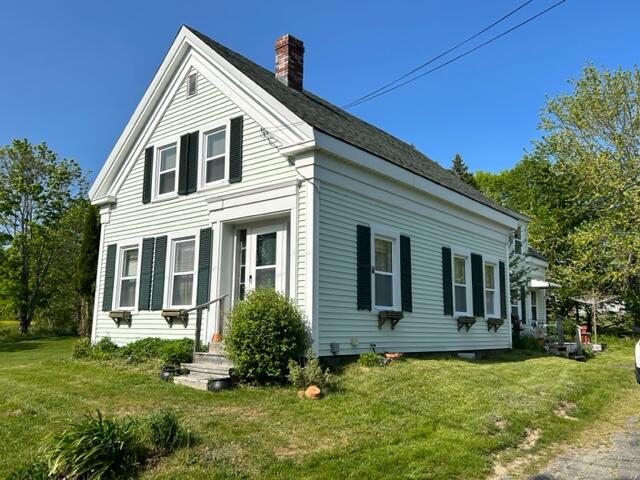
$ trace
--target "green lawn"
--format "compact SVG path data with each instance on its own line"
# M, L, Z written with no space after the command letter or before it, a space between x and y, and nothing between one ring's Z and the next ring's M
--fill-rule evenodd
M350 364L340 375L341 391L316 402L298 399L293 389L275 388L241 388L216 394L165 384L146 372L91 362L70 361L71 339L49 339L0 344L0 478L34 454L43 436L60 431L79 416L100 409L103 413L116 415L141 414L155 409L172 408L179 412L185 424L201 438L195 447L180 450L144 472L142 478L390 478L482 478L490 473L495 455L511 457L528 453L516 448L522 441L527 429L540 428L542 436L532 451L549 443L569 438L606 413L613 403L623 398L640 403L640 395L632 367L632 343L618 344L586 364L553 357L528 357L511 354L482 361L436 358L409 359L384 368L368 369ZM578 420L557 417L553 410L565 400L576 404L568 414Z

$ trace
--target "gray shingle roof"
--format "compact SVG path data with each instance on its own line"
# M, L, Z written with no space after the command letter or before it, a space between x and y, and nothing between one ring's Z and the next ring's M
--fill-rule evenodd
M531 246L527 246L527 256L533 257L548 262L548 258L544 255L532 247Z
M359 148L487 206L517 219L515 212L502 206L467 184L410 145L335 106L306 90L301 92L287 86L275 78L274 73L220 44L191 27L185 26L211 48L300 118L314 128L340 140Z

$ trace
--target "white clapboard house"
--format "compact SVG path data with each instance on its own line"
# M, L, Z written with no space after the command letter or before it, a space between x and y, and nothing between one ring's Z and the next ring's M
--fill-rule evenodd
M496 204L414 148L303 89L303 42L287 34L275 43L275 74L185 25L180 31L90 190L91 203L100 207L102 225L92 341L108 336L120 345L143 337L182 338L196 335L196 311L182 312L223 297L226 312L252 288L273 287L295 300L308 321L315 351L320 356L357 354L371 349L406 352L500 349L511 347L511 311L518 308L530 322L533 308L540 323L544 321L544 287L536 291L534 308L528 291L524 303L512 305L509 295L508 250L518 226L525 232L528 218ZM200 336L204 344L224 333L219 300L203 311ZM540 269L537 280L544 281L544 268Z

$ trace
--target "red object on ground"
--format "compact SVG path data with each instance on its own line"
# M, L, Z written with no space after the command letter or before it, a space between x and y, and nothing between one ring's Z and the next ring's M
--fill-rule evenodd
M590 332L589 334L587 325L581 325L580 327L580 331L581 343L584 344L589 344L590 342Z

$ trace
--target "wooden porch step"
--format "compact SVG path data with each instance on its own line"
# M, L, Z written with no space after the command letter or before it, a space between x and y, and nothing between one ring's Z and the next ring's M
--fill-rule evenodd
M228 365L233 368L233 363L228 358L223 355L219 353L197 352L194 354L193 363L203 363L219 365L219 364Z
M218 375L222 374L229 377L229 372L232 367L233 369L233 364L227 363L214 364L210 363L205 363L199 362L197 363L185 363L181 364L181 368L187 369L192 373L198 373L214 375Z
M193 372L187 375L173 377L174 384L179 385L185 386L196 389L203 390L209 390L209 384L215 380L228 378L228 374L213 374L193 373Z

